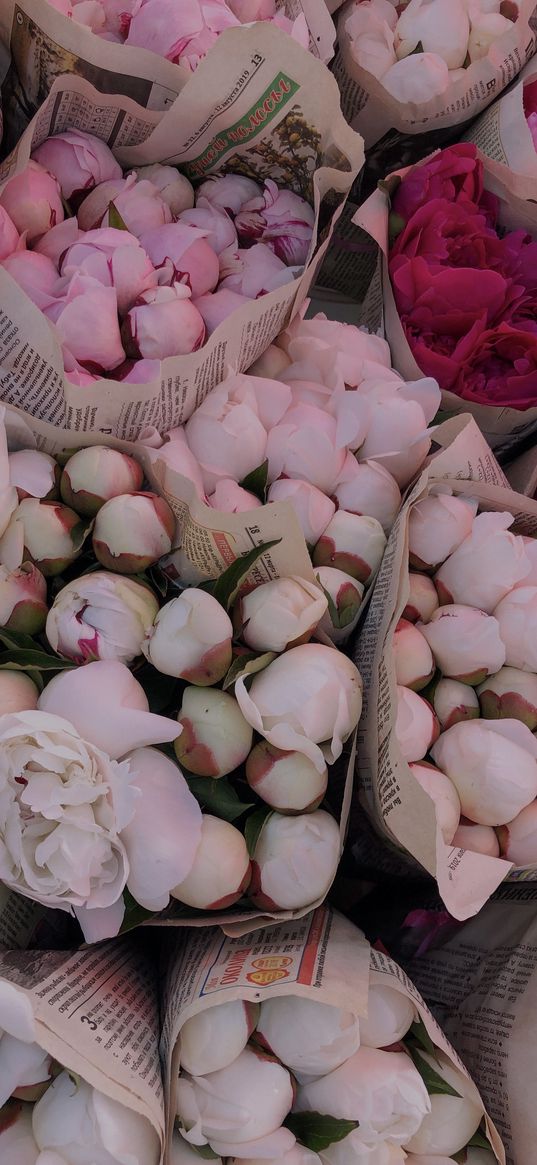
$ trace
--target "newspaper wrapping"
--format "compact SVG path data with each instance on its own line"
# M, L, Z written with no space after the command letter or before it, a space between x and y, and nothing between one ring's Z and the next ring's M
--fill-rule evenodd
M498 164L506 166L516 175L518 191L522 197L530 198L534 197L537 168L537 154L524 112L523 103L523 89L525 84L537 78L537 61L533 60L522 71L517 81L501 99L494 103L472 126L465 134L463 140L474 142L480 150Z
M346 21L355 6L355 0L350 1L338 18L338 51L332 67L340 87L343 112L349 121L364 137L366 148L371 147L390 130L413 135L434 131L437 136L439 131L466 123L485 109L514 79L536 50L536 36L531 22L536 0L522 0L518 5L518 17L512 28L493 46L486 57L472 63L465 71L465 77L451 82L445 92L421 104L410 102L404 105L389 94L378 78L357 64L352 55L350 38L346 30Z
M409 970L476 1082L505 1145L507 1165L529 1165L534 1159L537 1140L537 1120L533 1088L537 1066L537 1050L534 1037L534 1021L537 1005L537 886L527 884L502 886L480 914L467 924L442 947L412 961Z
M537 492L537 448L534 447L529 449L519 457L512 461L506 468L506 474L510 485L515 491L534 498Z
M175 1083L180 1067L180 1030L189 1018L213 1006L239 999L260 1004L267 998L292 995L331 1005L352 1012L358 1017L367 1015L369 985L379 984L393 988L411 1000L432 1041L467 1077L468 1095L482 1104L474 1084L413 984L400 967L384 954L370 948L361 931L331 907L324 906L307 915L298 923L273 926L257 932L249 942L204 931L173 936L166 948L167 964L163 991L161 1053L164 1075L169 1139L172 1135L175 1112ZM496 1129L483 1109L488 1139L498 1161L504 1165L505 1153Z
M377 244L379 249L376 272L361 310L361 322L374 330L382 329L390 345L393 365L404 378L413 380L423 376L408 344L397 310L388 270L389 241L388 237L389 195L383 185L377 189L358 210L353 220L355 226L366 232ZM451 392L443 390L441 408L450 414L471 413L495 453L499 455L512 453L522 438L526 438L537 429L537 407L521 410L505 406L481 405L462 399ZM484 166L486 188L497 196L500 202L499 221L502 227L510 231L522 229L537 239L537 204L528 200L527 183L522 191L522 181L506 167L493 161L478 151ZM402 169L389 176L404 177L409 169ZM430 156L417 165L429 160Z
M100 93L124 94L150 110L164 110L170 107L191 75L190 70L146 49L114 43L93 34L90 29L64 15L45 0L5 0L0 7L0 75L3 79L2 92L8 138L3 149L11 149L47 96L55 78L65 73L74 73L91 83ZM324 62L333 56L335 28L324 0L277 0L277 7L292 20L304 15L308 27L310 52Z
M145 954L126 939L73 953L64 951L0 951L0 979L9 982L30 1004L36 1025L36 1042L60 1064L112 1099L145 1117L155 1129L161 1144L161 1161L163 1157L165 1134L164 1098L159 1053L159 1006L155 969Z
M162 360L160 379L141 386L104 379L82 389L65 380L60 346L54 329L4 270L0 271L0 396L6 402L23 408L39 419L77 431L96 430L133 440L147 424L163 432L184 422L229 369L241 371L249 366L281 331L303 303L328 244L331 230L363 161L363 143L342 118L336 82L323 65L272 24L260 23L225 32L182 90L172 107L164 113L147 111L127 97L101 94L80 76L64 76L55 80L50 94L0 171L0 182L24 168L33 148L50 135L71 127L94 133L106 140L124 169L160 161L178 165L193 181L224 169L262 179L269 176L304 195L314 207L316 217L310 255L302 276L287 285L241 307L217 328L203 347L193 354ZM300 124L301 137L298 155L288 136ZM329 223L319 246L319 211Z
M408 599L408 520L411 507L427 494L434 481L443 480L455 494L466 494L478 499L481 510L507 511L515 515L515 532L530 536L537 535L537 502L512 492L471 419L456 418L440 427L435 437L444 444L444 449L421 475L406 500L392 531L353 656L364 680L364 706L358 733L357 762L358 797L381 833L412 856L435 879L447 910L461 921L475 914L513 868L509 862L445 845L436 821L433 802L417 783L398 746L394 732L396 691L392 635ZM513 870L513 878L535 879L537 866ZM353 812L349 836L352 846L355 816ZM448 433L459 434L448 444Z

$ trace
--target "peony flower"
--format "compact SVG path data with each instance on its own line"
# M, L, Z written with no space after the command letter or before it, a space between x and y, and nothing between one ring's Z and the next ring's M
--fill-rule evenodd
M256 1027L256 1039L260 1039L265 1048L285 1064L299 1080L309 1076L323 1076L332 1071L356 1052L360 1044L360 1033L358 1020L352 1012L312 999L289 995L266 999L261 1004L259 1017Z
M374 518L350 513L340 509L335 513L322 534L313 551L313 562L315 566L331 566L341 570L356 578L366 586L370 583L374 574L380 565L386 544L386 537L379 522Z
M470 685L451 679L441 678L434 688L433 705L442 729L446 730L455 724L466 720L480 718L480 702L476 693Z
M219 690L187 686L183 692L181 705L177 718L182 730L175 744L175 750L179 761L188 771L200 776L218 778L231 772L246 760L252 746L253 731L244 718L237 702L231 694Z
M428 623L416 625L429 644L437 665L445 676L474 685L482 683L486 676L498 671L505 661L505 648L500 636L499 624L495 617L473 607L459 604L452 604L437 608Z
M2 261L1 265L36 306L42 310L53 307L58 303L60 296L60 282L57 269L52 261L45 255L26 250L18 250Z
M93 518L105 502L118 495L138 492L141 488L143 480L143 469L133 457L112 448L97 445L79 450L69 458L64 467L61 479L61 496L65 503L75 509L80 514Z
M360 1017L360 1045L375 1048L387 1048L403 1039L416 1019L416 1010L410 998L393 987L370 982L367 1003L367 1018Z
M397 686L397 711L395 729L396 738L404 759L410 763L422 760L430 749L433 741L437 739L439 732L439 725L433 709L427 701L409 688L402 686Z
M13 1094L23 1099L35 1099L35 1093L40 1094L51 1080L51 1055L42 1049L37 1043L24 1041L0 1029L0 1105L3 1107ZM9 1108L6 1115L9 1120Z
M254 241L265 242L288 266L305 264L311 247L315 217L313 209L302 197L287 189L280 189L272 179L266 179L263 194L254 197L244 203L235 218L235 227L240 241L247 245Z
M426 639L418 627L404 619L400 619L396 627L393 638L393 652L396 680L397 684L405 686L417 691L426 686L434 674L435 664L431 650Z
M205 500L205 496L201 472L198 461L189 449L184 428L180 427L166 433L163 442L156 432L149 429L143 430L139 437L140 443L145 446L147 458L154 464L160 463L173 474L177 473L188 480L201 500ZM152 432L155 437L155 446L150 445Z
M327 599L320 588L306 579L292 576L288 578L275 579L262 584L239 599L237 614L240 626L240 636L247 645L255 651L265 651L282 652L288 647L307 642L327 609Z
M429 495L417 502L410 510L408 529L409 551L410 564L418 569L431 569L437 567L454 552L471 533L474 517L477 512L477 502L443 493Z
M470 22L471 28L468 43L468 54L472 63L487 56L491 47L495 41L513 30L513 22L498 12L485 12L477 10L475 6L470 11Z
M179 222L198 228L206 232L207 241L218 256L227 248L238 246L237 234L232 220L226 212L213 205L205 197L200 197L198 192L195 208L184 210L179 216Z
M45 500L54 500L58 495L58 487L61 473L60 468L54 458L44 453L30 449L22 449L9 454L9 478L11 486L16 488L19 500L25 497L32 497Z
M39 692L34 682L25 672L7 670L0 670L0 716L7 714L36 709Z
M441 566L435 577L435 582L442 603L463 603L491 614L499 603L528 572L531 565L527 557L522 539L508 531L514 520L512 514L491 512L478 514L474 520L471 533Z
M93 532L93 549L97 559L107 569L127 574L134 574L146 569L171 550L175 527L175 517L167 502L157 494L146 492L137 492L113 497L100 508L96 516Z
M16 250L19 244L19 233L8 213L0 203L0 260L4 260Z
M502 597L495 609L494 614L499 626L499 633L506 650L505 663L511 668L516 668L525 672L537 672L537 650L535 646L535 631L537 612L537 586L520 586Z
M18 1103L10 1107L0 1127L0 1152L5 1156L5 1160L15 1162L19 1165L37 1165L39 1154L39 1149L34 1139L32 1127L32 1110L30 1105Z
M373 461L357 461L353 456L345 466L342 474L333 491L340 507L349 512L373 517L379 522L388 535L401 505L401 494L397 483L390 472L380 463Z
M163 606L158 614L142 648L144 654L151 664L164 674L180 678L203 687L216 683L225 675L231 663L232 656L231 643L233 631L231 620L224 609L213 596L204 591L192 587Z
M301 909L325 898L334 879L340 858L342 845L339 829L333 817L324 810L318 809L312 813L305 813L298 816L286 816L274 811L266 818L256 841L252 857L252 879L248 893L253 902L262 910L292 910Z
M328 782L328 772L325 765L325 769L319 772L312 761L301 752L280 750L266 741L260 741L253 748L246 761L246 778L252 790L258 794L265 803L281 813L311 812L319 806L325 794Z
M63 220L49 230L32 244L33 253L40 253L50 258L58 269L63 255L68 248L82 237L82 231L80 231L76 217L73 216Z
M216 287L219 279L219 264L218 257L206 239L204 231L184 223L175 222L153 228L141 234L140 241L142 246L157 270L160 283L170 285L178 283L187 285L193 298L205 295Z
M497 719L508 718L521 720L533 732L537 727L537 677L534 673L507 666L500 669L498 673L488 678L478 689L479 704L483 718Z
M191 907L203 910L224 910L240 899L246 891L250 881L251 873L250 860L245 840L239 830L229 822L208 814L202 814L201 837L188 873L171 891L173 897Z
M111 204L119 214L128 231L138 238L145 231L172 221L172 214L169 207L157 188L152 182L146 180L138 181L135 174L131 173L128 177L105 181L96 186L80 205L77 216L79 226L83 232L112 225L109 220L109 208Z
M332 492L344 465L346 449L338 444L336 434L336 420L323 410L307 404L291 405L282 418L269 432L266 451L269 481L272 482L281 476L307 481L327 494Z
M293 281L297 273L297 269L290 269L265 243L259 243L249 248L243 249L236 246L231 246L220 253L220 287L231 290L254 299Z
M209 505L222 512L231 513L247 512L262 505L258 497L254 494L244 489L231 479L219 478L216 483L214 491L207 499Z
M267 502L274 502L286 501L292 506L303 532L306 543L311 547L316 544L335 513L335 504L320 490L306 481L283 478L272 483L267 494Z
M140 357L161 360L167 357L189 354L202 346L205 340L205 325L198 309L191 300L189 288L180 283L174 283L170 286L160 286L142 293L125 318L122 328L122 336L127 355L136 359Z
M288 355L290 360L295 361L314 353L318 356L324 351L346 385L357 388L368 375L379 375L379 364L385 377L400 382L398 375L391 370L391 354L387 342L382 338L349 324L329 319L322 313L317 313L312 319L304 319L298 314L289 326L278 338L278 344Z
M92 1087L78 1076L75 1082L69 1072L63 1071L55 1080L41 1099L34 1107L32 1117L33 1134L43 1158L43 1164L57 1165L86 1159L104 1163L106 1159L129 1162L129 1165L158 1165L160 1157L160 1146L158 1134L148 1119L133 1108L128 1108L116 1100Z
M55 576L67 568L81 553L88 529L77 514L68 507L56 502L47 502L32 498L27 498L21 501L2 540L0 556L7 566L14 570L28 559L35 564L45 577Z
M492 827L485 825L479 825L461 816L459 825L452 840L452 847L457 848L467 849L473 852L481 853L487 856L500 857L500 847L497 834Z
M251 303L248 297L239 294L226 288L217 288L214 292L198 298L195 302L195 306L202 318L205 325L207 336L211 336L216 329L234 312L245 305Z
M194 1076L202 1076L225 1068L235 1060L245 1048L255 1028L259 1010L255 1004L238 999L204 1009L185 1022L180 1030L180 1057L181 1069Z
M419 763L412 763L410 767L415 778L434 803L436 820L446 846L451 844L460 819L460 801L455 787L450 779L442 771L423 761Z
M320 772L324 771L325 761L332 763L341 755L344 741L348 739L359 720L362 703L362 680L357 668L347 657L332 647L309 643L291 649L255 675L248 689L243 676L235 684L235 694L246 720L270 743L283 750L303 752Z
M457 1094L453 1095L445 1093L433 1093L430 1097L430 1108L419 1128L405 1144L406 1149L419 1154L426 1153L452 1155L463 1149L479 1127L482 1117L482 1107L476 1094L468 1096L472 1086L463 1072L456 1068L444 1053L436 1049L434 1056L427 1052L419 1052L423 1059Z
M344 34L348 38L352 56L358 65L380 79L396 60L394 45L394 32L397 16L391 5L380 5L367 0L365 3L356 4L350 7L343 24Z
M212 207L225 212L233 219L240 211L244 204L251 200L262 196L262 190L259 184L252 179L239 175L229 174L225 175L211 176L198 187L196 193L196 204L202 199Z
M122 179L122 171L105 141L89 133L73 129L69 129L45 140L32 154L32 158L54 176L59 184L63 198L68 200L72 197L79 198L85 192L103 181Z
M359 462L372 460L381 464L388 470L400 487L406 486L422 464L430 448L431 436L426 427L426 418L421 404L414 399L408 398L401 392L395 392L388 385L370 397L374 403L366 436L357 454Z
M63 672L53 677L39 697L38 705L41 710L57 715L65 715L82 736L114 759L118 759L131 750L175 740L178 734L177 721L150 712L147 698L142 687L124 664L114 660L103 660L89 663L84 667Z
M173 219L177 219L181 214L194 206L195 197L193 188L186 176L172 166L156 163L137 168L136 175L139 181L148 181L157 188L163 201L167 204L171 212Z
M134 235L122 230L107 227L85 232L82 237L66 250L61 260L60 270L63 277L70 279L78 272L95 280L104 286L115 289L119 315L124 316L143 294L157 286L158 276L148 255Z
M521 867L537 864L537 801L533 801L522 809L514 819L497 830L497 835L501 849L501 855L516 866Z
M407 601L402 617L411 622L421 621L427 623L439 605L438 596L433 581L425 575L410 571L408 575L409 593Z
M47 170L31 159L25 168L6 183L0 193L0 205L9 216L16 229L21 233L26 232L26 240L30 244L64 219L64 213L59 183Z
M442 734L430 751L436 765L449 776L458 792L463 816L482 825L502 825L511 820L537 796L537 766L534 738L525 725L515 720L475 720L455 725Z
M328 599L329 606L318 625L317 632L323 632L336 645L346 642L355 628L358 622L364 590L363 585L347 573L334 568L321 566L316 569L315 574L317 580Z
M450 83L450 77L447 65L436 53L415 53L410 57L405 57L393 64L382 76L382 84L389 94L402 105L413 104L424 104L445 93Z
M439 56L451 70L462 67L467 54L470 25L465 0L456 0L446 9L441 0L410 0L398 19L395 36L395 50L399 59L414 53L419 43L422 47L422 51Z
M69 356L82 366L89 365L91 371L113 371L125 358L119 328L117 295L114 287L102 285L100 281L82 272L78 272L72 276L64 298L49 311L45 312L54 324L64 351L64 363Z
M100 659L113 659L128 664L141 654L141 646L158 612L158 602L150 588L138 581L102 571L95 571L66 584L57 595L46 619L46 634L52 649L60 655L78 664Z

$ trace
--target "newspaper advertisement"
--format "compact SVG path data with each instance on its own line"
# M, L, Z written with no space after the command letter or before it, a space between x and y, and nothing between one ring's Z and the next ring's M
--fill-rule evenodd
M165 1123L162 1078L159 1057L159 1009L155 969L145 954L125 939L72 953L63 951L0 951L0 979L9 982L30 1004L36 1025L36 1042L61 1065L113 1099L145 1117L154 1127L164 1150Z
M359 209L354 218L355 226L366 232L379 246L379 259L376 276L371 282L361 313L361 322L374 330L381 328L390 345L393 365L406 380L415 380L423 375L409 347L397 309L388 270L389 241L388 237L389 197L384 189L378 188ZM520 410L505 406L482 405L462 399L450 391L443 390L441 408L450 414L471 413L496 455L509 454L523 438L527 438L537 431L537 407ZM537 203L529 200L530 183L511 173L508 168L480 154L484 167L486 189L496 195L500 202L499 221L502 227L510 231L522 229L537 239ZM408 173L408 168L395 173L402 178Z
M443 947L416 958L409 965L409 972L427 1000L475 1081L505 1144L507 1165L528 1165L534 1158L537 1139L537 1117L534 1100L534 1082L537 1069L537 1048L533 1037L537 998L537 887L533 884L502 886L480 914L449 939Z
M344 7L338 19L338 52L333 65L333 70L340 86L343 112L349 121L363 136L368 149L393 128L403 134L420 134L434 129L435 133L467 122L485 109L511 83L534 53L536 45L536 35L530 24L535 5L533 0L522 0L518 5L518 16L510 29L490 49L487 56L471 63L465 70L464 76L451 81L443 93L423 103L410 102L403 104L389 94L377 77L357 64L351 52L351 40L346 28L347 19L354 9L354 0Z
M464 427L460 447L456 439L434 458L415 484L393 527L354 654L364 682L364 704L358 732L357 777L359 801L389 840L408 852L435 879L447 910L459 921L475 915L508 874L517 879L535 879L537 866L514 870L510 862L445 845L437 822L433 803L415 779L398 746L394 731L396 696L393 632L408 600L408 519L412 506L425 496L435 481L441 480L456 494L470 494L479 501L480 510L508 511L515 516L514 532L530 536L537 535L537 503L511 491L472 421ZM445 423L448 428L461 423L462 418Z
M0 7L0 75L3 79L2 94L7 136L4 151L12 148L47 96L55 79L63 74L75 74L92 84L99 92L120 94L131 98L148 110L166 110L171 106L191 75L190 70L147 49L110 41L93 33L91 29L66 16L45 0L5 0ZM333 55L335 28L324 0L278 0L277 7L293 21L301 16L305 19L309 33L309 51L322 61L328 61Z
M411 999L434 1044L468 1075L423 1000L401 968L385 955L372 950L361 932L330 906L323 906L296 923L267 927L248 940L225 937L207 931L189 932L173 936L166 948L166 972L163 992L161 1055L164 1071L168 1116L168 1135L173 1131L175 1080L180 1068L180 1030L189 1018L213 1006L239 999L261 1004L267 998L292 995L335 1006L352 1012L358 1017L367 1015L369 985L374 984L388 985ZM505 1160L500 1138L486 1116L487 1133L498 1161L503 1164ZM468 1077L468 1094L481 1103L476 1087Z
M0 171L0 182L24 168L32 150L48 136L70 127L92 132L105 139L125 170L161 161L178 166L194 182L223 169L263 180L269 176L303 195L314 207L316 217L309 259L301 277L279 289L244 305L221 323L201 349L187 356L169 357L160 363L161 377L147 384L136 385L102 378L81 389L66 380L57 333L4 269L0 273L0 398L45 421L80 432L94 430L132 440L149 424L162 433L184 422L229 369L241 371L250 366L300 309L324 255L335 222L364 157L362 139L349 128L340 112L337 85L324 66L273 25L262 23L225 31L166 113L147 111L127 97L102 94L77 75L56 79L50 94ZM298 148L294 140L298 125L301 137ZM320 232L319 215L328 225Z

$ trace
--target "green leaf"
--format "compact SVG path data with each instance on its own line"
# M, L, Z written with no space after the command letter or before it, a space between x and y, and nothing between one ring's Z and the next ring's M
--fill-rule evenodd
M232 822L254 806L253 802L242 802L234 788L224 777L216 779L205 777L190 777L185 773L191 791L206 811L215 815L227 821Z
M80 1075L74 1072L73 1070L67 1069L67 1073L70 1079L74 1085L76 1090L78 1091L80 1087L82 1079Z
M108 208L108 218L109 220L108 224L110 228L126 231L129 229L113 201L110 201Z
M491 1150L491 1146L484 1130L484 1123L483 1123L474 1134L468 1143L467 1148L481 1148Z
M237 680L243 676L252 675L262 670L266 667L276 658L276 654L272 652L261 653L263 654L251 653L246 653L237 657L231 665L223 681L223 691L233 687Z
M435 1071L424 1058L416 1046L411 1043L408 1046L408 1050L416 1067L420 1074L430 1095L443 1094L461 1098L460 1094Z
M275 539L256 547L242 555L221 574L215 581L212 593L217 600L227 611L233 605L242 584L255 564L264 553L279 543L282 539Z
M93 527L94 523L93 519L83 519L81 518L79 522L73 526L69 533L73 548L76 551L80 550Z
M265 805L257 810L247 818L245 825L244 833L247 846L250 857L252 857L260 834L267 818L273 811L270 807Z
M358 1127L359 1121L341 1119L315 1112L290 1113L283 1124L293 1133L300 1144L314 1152L321 1153L332 1144L343 1140Z
M268 480L268 458L262 464L252 471L239 483L242 488L254 494L264 503L266 499L267 486Z
M118 934L123 934L138 926L146 920L155 916L154 912L149 911L144 908L135 900L126 888L123 892L123 899L125 906L125 912L122 924Z
M407 1038L415 1040L425 1051L435 1058L437 1057L437 1050L431 1038L428 1033L422 1018L418 1018L410 1027Z
M13 631L2 627L0 630L0 642L7 648L22 648L32 650L36 650L36 643L32 636L25 633Z
M403 181L399 175L392 175L391 177L384 179L380 179L377 185L379 189L387 195L390 204L394 195Z

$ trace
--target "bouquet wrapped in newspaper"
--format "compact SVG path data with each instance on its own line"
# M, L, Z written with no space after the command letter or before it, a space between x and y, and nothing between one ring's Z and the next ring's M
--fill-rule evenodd
M270 927L249 940L217 937L209 932L185 932L165 944L166 958L161 1051L165 1074L170 1161L187 1164L205 1155L234 1162L280 1161L288 1165L427 1165L434 1160L474 1165L504 1163L502 1143L484 1110L478 1091L408 978L388 957L371 949L360 931L329 907L322 907L298 923Z
M366 803L380 829L436 877L445 906L457 920L475 914L514 866L517 877L533 875L537 858L534 835L537 782L534 706L535 662L531 656L531 623L534 595L537 504L501 487L501 472L479 470L477 449L472 450L465 470L449 449L417 481L393 529L355 653L364 678L365 700L358 750L358 771Z
M488 106L516 76L535 50L535 35L531 21L534 10L533 0L519 0L515 3L500 4L500 0L452 0L446 5L443 0L412 0L399 6L392 0L349 0L338 19L338 53L334 68L342 93L342 108L350 123L363 134L367 148L372 146L390 130L412 135L434 130L435 134L467 122Z
M58 77L49 96L1 170L2 265L0 275L2 398L42 419L78 431L99 430L132 440L150 423L163 432L185 421L229 368L240 371L253 362L292 317L304 299L328 242L332 212L336 215L364 159L361 139L348 128L340 112L337 84L324 67L278 29L263 23L226 31L166 113L151 113L124 97L102 95L77 76Z
M158 1048L159 1012L155 970L143 952L124 941L74 953L62 951L0 951L0 1157L11 1165L70 1165L89 1160L99 1165L159 1165L163 1160L165 1125L163 1090Z
M533 269L537 235L535 204L520 196L517 177L480 154L472 143L461 143L439 152L413 167L390 176L358 211L353 221L369 233L380 246L382 266L363 311L369 326L379 323L380 303L383 299L385 334L390 344L395 367L406 377L426 374L436 377L442 391L442 409L449 413L471 411L495 452L512 453L519 440L532 432L537 420L537 351L535 334Z

